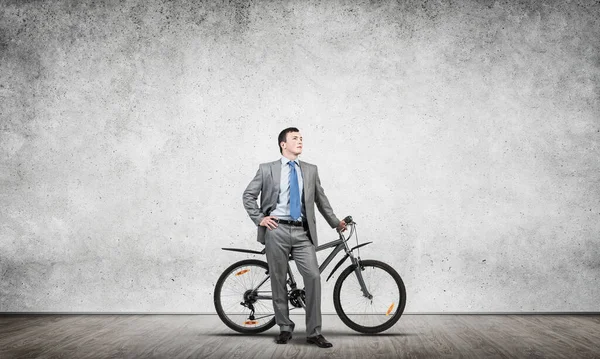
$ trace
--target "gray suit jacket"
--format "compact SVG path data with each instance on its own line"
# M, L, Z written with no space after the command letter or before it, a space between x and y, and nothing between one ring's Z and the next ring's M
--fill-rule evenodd
M251 219L258 227L258 233L257 240L264 245L265 242L265 233L267 228L259 225L263 218L271 213L276 207L280 189L281 163L279 159L272 162L260 164L256 174L243 193L243 204ZM303 161L299 161L303 177L303 193L302 200L306 214L306 219L308 223L310 237L314 246L318 246L318 242L314 206L315 203L319 211L323 216L331 227L335 228L339 225L340 221L335 215L321 185L316 165L310 164ZM260 207L256 204L260 193Z

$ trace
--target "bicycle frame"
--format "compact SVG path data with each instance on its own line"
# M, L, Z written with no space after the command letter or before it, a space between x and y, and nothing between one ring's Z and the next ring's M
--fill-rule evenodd
M347 225L351 226L350 235L346 239L342 232L338 231L339 239L322 245L316 248L316 252L318 252L329 248L333 248L332 252L327 257L321 264L319 267L319 272L322 273L332 261L335 256L344 249L346 254L335 266L326 281L330 279L339 267L344 263L346 259L350 258L352 264L359 283L364 296L372 300L372 296L367 289L362 276L360 262L360 257L355 257L352 252L356 249L369 244L373 242L366 242L358 245L352 248L348 246L347 241L353 236L355 223L354 222ZM289 261L293 260L293 255L290 254L288 264L288 283L294 291L296 288L296 283L290 266ZM257 251L235 248L221 248L224 250L248 253L257 254L265 254L265 250ZM253 289L258 292L258 290L270 277L269 275ZM256 295L256 299L272 299L271 296Z

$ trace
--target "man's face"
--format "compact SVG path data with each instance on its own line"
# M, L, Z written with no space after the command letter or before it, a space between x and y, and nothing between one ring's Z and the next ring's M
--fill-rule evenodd
M302 154L302 135L298 132L290 132L286 134L286 142L282 142L282 147L284 151L286 150L290 153L296 156Z

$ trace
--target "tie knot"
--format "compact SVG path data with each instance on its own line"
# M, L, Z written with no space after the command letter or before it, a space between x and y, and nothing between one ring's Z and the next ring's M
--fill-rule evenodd
M295 167L294 164L295 166L295 161L289 161L288 164L290 167Z

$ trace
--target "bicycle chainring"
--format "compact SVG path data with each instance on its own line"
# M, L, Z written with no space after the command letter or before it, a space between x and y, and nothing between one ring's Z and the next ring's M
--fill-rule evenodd
M292 305L297 308L302 308L303 304L301 303L306 303L306 297L305 290L303 289L293 289L289 294L289 300Z

